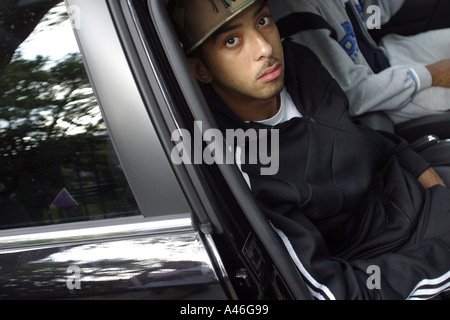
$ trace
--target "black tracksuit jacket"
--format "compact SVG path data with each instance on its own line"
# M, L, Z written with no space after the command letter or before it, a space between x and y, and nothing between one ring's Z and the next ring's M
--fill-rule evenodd
M425 191L417 179L430 165L401 138L385 132L377 132L358 124L348 115L348 98L313 53L304 47L285 40L286 87L304 118L295 118L274 127L243 121L227 107L209 87L202 88L220 129L277 129L279 133L280 164L278 173L272 176L260 176L261 165L242 164L241 171L248 176L254 197L263 212L271 222L285 244L313 296L318 299L429 299L450 288L450 190L440 186Z

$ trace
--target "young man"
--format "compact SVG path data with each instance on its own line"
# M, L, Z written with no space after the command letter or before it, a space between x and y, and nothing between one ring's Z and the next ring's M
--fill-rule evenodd
M395 35L386 35L378 46L369 35L367 24L371 22L371 15L366 12L369 5L375 5L382 9L380 24L390 19L390 15L399 10L403 1L383 0L365 0L362 7L357 0L279 0L269 2L275 20L280 23L281 33L294 41L311 49L320 59L329 72L334 76L349 98L351 116L358 116L370 111L385 111L395 123L398 123L428 115L434 115L450 111L450 29L435 30L410 37Z
M314 297L320 299L401 299L432 298L450 289L450 192L426 161L410 149L406 143L393 135L379 133L355 124L348 113L348 101L346 95L309 49L288 41L282 42L265 0L220 1L216 0L179 0L172 3L170 10L176 26L180 32L192 71L198 80L221 130L234 129L269 129L279 134L278 152L280 169L273 175L261 175L262 164L241 163L240 168L261 210L269 219L285 244ZM242 153L248 157L250 150L243 148Z

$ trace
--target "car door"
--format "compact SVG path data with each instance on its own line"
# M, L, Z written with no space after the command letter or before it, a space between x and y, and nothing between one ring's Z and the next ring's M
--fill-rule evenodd
M0 123L0 299L184 299L225 299L231 295L222 282L225 275L217 267L221 257L214 253L213 243L193 228L192 210L169 164L155 129L149 117L125 56L105 1L86 1L82 4L35 0L23 2L2 0L1 12ZM73 29L77 30L86 59L81 54ZM95 34L107 42L105 48L96 38L90 38L89 34Z

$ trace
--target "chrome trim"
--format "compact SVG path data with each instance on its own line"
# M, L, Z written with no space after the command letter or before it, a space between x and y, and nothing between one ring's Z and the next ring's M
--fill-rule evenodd
M125 300L133 299L170 300L183 298L192 300L207 299L227 299L205 247L203 240L197 232L190 231L139 237L132 237L102 241L43 247L23 248L0 252L0 300L15 299L118 299Z
M62 244L110 240L144 236L193 231L192 222L190 217L176 217L169 220L167 216L159 217L160 220L141 218L133 218L115 219L114 221L104 220L100 221L103 225L94 226L96 222L86 223L78 223L61 225L59 230L45 231L51 227L34 228L30 228L18 230L18 234L12 235L0 235L0 251L16 249L27 247L46 246ZM110 222L107 226L103 224Z
M159 92L163 100L167 106L167 109L170 115L170 118L173 122L175 126L178 130L181 128L176 118L174 111L171 107L170 100L167 95L165 88L161 80L161 77L158 72L151 54L149 48L147 39L145 38L142 26L139 20L135 9L131 2L131 0L127 0L127 4L132 19L135 26L138 31L137 35L144 51L149 65L153 74L155 80L160 90Z

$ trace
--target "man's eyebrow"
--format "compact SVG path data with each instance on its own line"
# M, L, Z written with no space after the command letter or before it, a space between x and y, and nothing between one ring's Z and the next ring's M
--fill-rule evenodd
M242 27L242 24L233 24L231 25L225 25L216 30L211 37L215 43L216 40L220 35L241 27ZM257 17L267 6L267 4L264 0L263 2L255 11L252 16L252 18L257 18Z
M253 18L257 18L257 17L267 6L267 5L266 1L262 1L264 2L259 6L257 10L256 9L253 15Z

